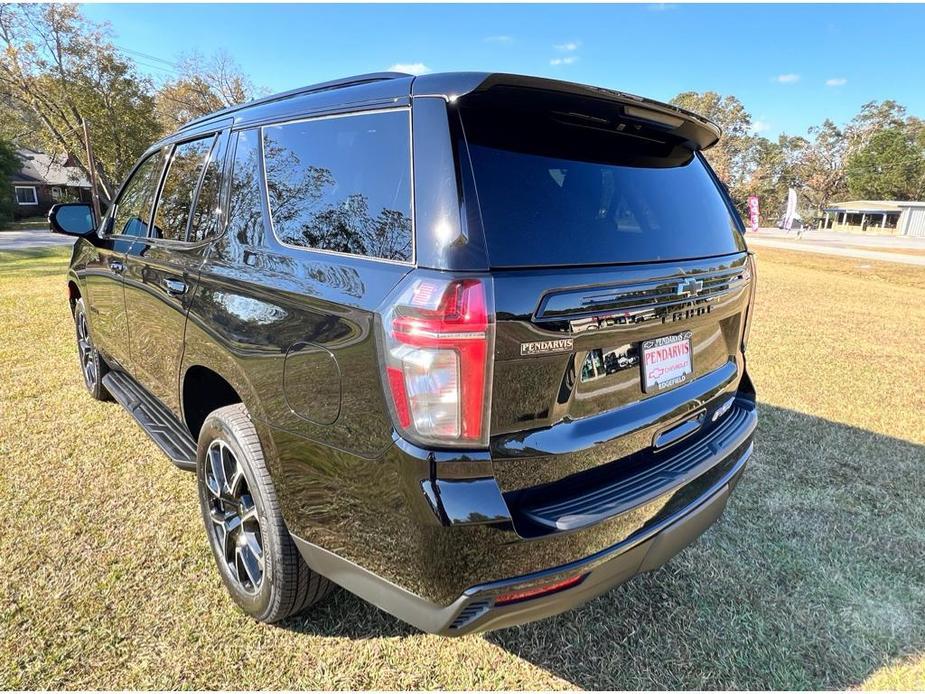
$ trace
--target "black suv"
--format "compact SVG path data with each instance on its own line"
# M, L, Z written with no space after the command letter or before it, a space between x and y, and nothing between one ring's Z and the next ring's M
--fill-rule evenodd
M740 219L701 152L718 141L719 128L695 114L625 93L545 79L502 74L455 73L419 76L383 72L285 92L196 120L146 151L99 222L85 205L59 205L49 214L53 230L77 235L68 280L83 376L92 396L118 400L178 467L196 471L203 521L222 579L238 604L257 620L278 621L319 601L333 582L426 631L455 635L521 623L561 612L669 559L717 520L751 453L757 411L744 357L756 277Z

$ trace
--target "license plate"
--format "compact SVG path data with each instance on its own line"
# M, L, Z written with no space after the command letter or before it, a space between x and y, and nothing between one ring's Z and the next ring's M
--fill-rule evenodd
M645 341L641 343L643 392L657 392L685 382L692 371L691 331Z

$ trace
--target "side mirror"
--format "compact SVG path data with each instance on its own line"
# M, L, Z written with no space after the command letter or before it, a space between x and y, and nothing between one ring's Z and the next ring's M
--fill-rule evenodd
M95 231L96 226L91 205L84 203L65 203L54 205L47 214L51 230L56 233L74 236L85 236Z

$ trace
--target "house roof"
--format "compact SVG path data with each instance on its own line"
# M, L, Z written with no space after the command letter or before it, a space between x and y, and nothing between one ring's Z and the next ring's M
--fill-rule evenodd
M56 156L20 148L17 152L22 162L20 170L13 178L13 183L43 183L48 185L71 186L89 188L91 183L78 167L65 165L68 159L64 156Z

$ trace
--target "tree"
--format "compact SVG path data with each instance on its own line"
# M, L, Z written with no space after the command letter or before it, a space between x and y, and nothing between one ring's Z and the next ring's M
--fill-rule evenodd
M108 36L108 27L91 23L82 17L76 5L45 4L41 5L3 4L0 8L0 101L6 121L12 116L25 125L16 139L23 144L53 154L65 154L89 177L89 170L82 134L83 119L90 124L102 199L107 202L113 198L115 185L122 179L146 147L161 135L155 116L150 80L140 75L133 63L120 57Z
M787 190L790 183L788 177L788 165L784 144L780 141L775 143L763 137L755 137L752 147L752 165L749 177L743 184L743 196L757 195L760 200L761 221L766 225L774 222L779 216L786 201ZM780 136L782 140L787 136Z
M862 199L884 199L915 200L925 194L925 152L913 133L908 130L903 123L878 130L869 136L866 143L850 155L844 168L849 192L854 197Z
M0 223L5 223L11 221L13 217L13 200L11 194L11 180L20 168L21 164L15 148L11 143L0 140L0 186L2 190L0 194Z
M754 164L755 136L751 133L752 119L742 104L735 96L724 96L712 91L703 93L691 92L681 93L671 100L672 104L701 115L719 125L723 132L719 143L705 153L708 160L718 176L728 187L733 198L740 210L744 211L747 203L747 182Z
M260 93L227 52L220 51L208 59L197 53L189 54L181 58L178 64L180 75L177 79L167 82L156 91L155 100L157 115L163 129L167 132L172 132L189 121L217 110L249 101Z
M844 166L848 142L843 131L838 128L831 120L827 119L821 125L809 128L810 139L800 153L796 167L800 175L803 193L807 201L817 214L846 193Z
M845 135L849 152L855 152L866 146L872 136L879 131L889 128L902 128L906 122L906 111L905 107L892 100L886 100L882 102L871 101L863 105L860 110L845 128Z

